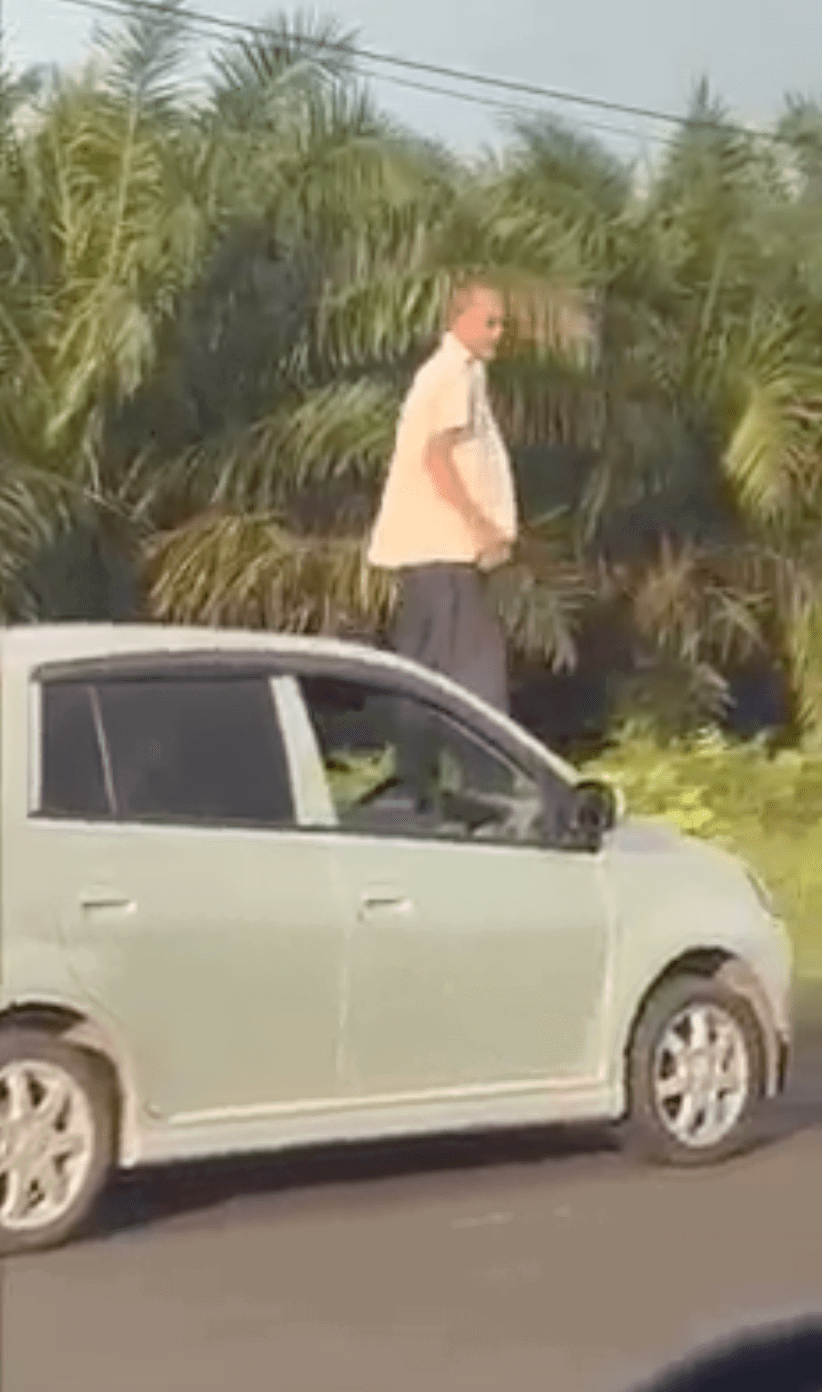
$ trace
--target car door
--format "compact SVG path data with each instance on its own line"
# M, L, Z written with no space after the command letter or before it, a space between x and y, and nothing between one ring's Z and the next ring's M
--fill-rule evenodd
M598 856L548 847L538 829L543 802L533 779L485 741L414 698L399 703L362 682L304 677L300 686L318 741L338 819L336 860L351 937L347 973L342 1085L354 1096L387 1097L543 1080L586 1080L598 1067L601 1018L610 954L609 926L601 891ZM416 776L431 762L436 746L437 795L427 807ZM408 731L414 731L418 746L401 755ZM500 813L483 821L483 808Z
M181 1119L315 1104L335 1095L343 941L327 843L305 836L293 823L292 787L269 679L240 673L204 677L147 673L123 677L45 682L42 691L42 785L39 800L26 825L26 862L47 866L37 888L39 919L55 921L74 977L91 1010L109 1020L130 1052L144 1106L159 1117Z

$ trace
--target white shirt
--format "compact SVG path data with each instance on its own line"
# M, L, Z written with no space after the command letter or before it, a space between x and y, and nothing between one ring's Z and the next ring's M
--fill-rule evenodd
M456 508L442 499L423 460L431 437L447 430L471 427L473 439L455 447L452 458L470 497L511 543L517 535L517 509L511 462L489 404L484 363L475 359L454 335L448 332L436 352L419 368L401 410L394 450L367 556L371 565L391 569L434 562L475 562L478 558L477 542Z

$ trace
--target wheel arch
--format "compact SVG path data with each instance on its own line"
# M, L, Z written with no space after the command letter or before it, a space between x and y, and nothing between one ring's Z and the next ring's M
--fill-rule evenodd
M763 986L746 962L727 949L718 947L701 947L684 951L664 965L648 983L629 1020L622 1047L622 1075L627 1085L630 1056L639 1023L651 999L664 984L682 975L691 975L714 981L746 1000L753 1011L759 1028L765 1053L765 1094L769 1096L778 1090L780 1065L780 1043L774 1015Z
M0 1032L13 1027L37 1030L89 1054L105 1069L112 1090L115 1136L115 1155L118 1166L135 1164L139 1157L138 1103L133 1071L125 1051L111 1031L76 1006L53 1000L32 999L15 1001L0 1010Z

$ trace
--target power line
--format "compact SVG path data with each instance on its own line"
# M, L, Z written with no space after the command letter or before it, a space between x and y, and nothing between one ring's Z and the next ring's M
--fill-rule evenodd
M538 114L533 106L467 92L437 84L423 83L365 67L363 76L394 86L464 102L490 110L495 110L510 117L528 117ZM573 126L596 132L619 136L636 144L647 142L665 144L668 138L657 133L628 128L576 116ZM122 18L128 15L129 10L122 0L63 0L98 12ZM212 37L213 31L185 10L174 12L184 21L188 29L204 37ZM333 43L323 44L319 41L298 39L297 46L305 42L317 46L333 48ZM256 33L267 34L269 30L252 27ZM172 13L170 6L159 6L164 13ZM234 21L216 21L228 23L234 25Z
M733 133L779 143L788 143L780 134L725 122L699 119L695 120L667 111L637 106L523 81L517 81L348 45L306 36L292 36L292 41L300 46L338 52L373 63L392 66L532 97L656 121L679 128L688 122L697 127L724 133ZM176 17L185 22L236 33L269 37L272 27L227 18L202 11L178 8L158 0L130 0L129 5L101 0L59 0L65 4L95 11L112 13L122 17L136 11Z
M536 114L534 107L499 100L438 85L422 83L374 71L367 71L366 75L402 88L427 93L474 104L512 116L527 116ZM606 123L577 118L576 124L587 130L618 135L638 142L644 140L664 143L667 138L655 133L635 130Z

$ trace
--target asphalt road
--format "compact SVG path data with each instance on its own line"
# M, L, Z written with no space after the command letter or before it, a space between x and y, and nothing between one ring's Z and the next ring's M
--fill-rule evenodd
M0 1373L1 1392L356 1392L618 1392L695 1347L755 1323L822 1309L822 1041L800 1040L790 1091L771 1116L757 1151L717 1169L689 1173L644 1169L620 1154L612 1135L570 1130L215 1166L188 1167L120 1182L109 1196L90 1237L59 1252L7 1264L3 1274Z

